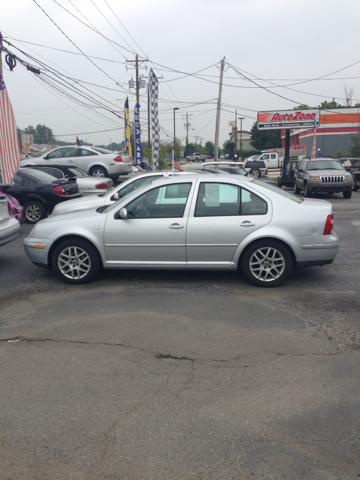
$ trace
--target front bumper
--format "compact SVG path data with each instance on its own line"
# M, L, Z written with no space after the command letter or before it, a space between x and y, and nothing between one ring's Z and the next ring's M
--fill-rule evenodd
M308 187L311 192L328 193L336 192L351 191L353 187L353 182L339 183L325 183L321 182L317 183L309 182Z
M29 237L26 237L23 243L25 251L30 260L36 265L45 268L49 268L48 261L48 254L52 243L49 239ZM43 245L43 248L39 247L39 246Z

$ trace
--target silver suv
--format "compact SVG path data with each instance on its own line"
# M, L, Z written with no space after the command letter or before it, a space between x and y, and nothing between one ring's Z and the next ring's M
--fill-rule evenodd
M309 197L314 193L336 193L343 192L344 198L350 199L352 194L353 182L353 178L351 174L347 172L339 161L331 158L303 159L299 164L295 172L294 189L294 193L299 194L301 190L304 190L304 196Z

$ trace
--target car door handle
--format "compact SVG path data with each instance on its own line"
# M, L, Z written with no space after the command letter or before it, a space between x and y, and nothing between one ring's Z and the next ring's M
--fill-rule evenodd
M172 224L168 227L171 229L178 230L183 228L185 227L180 225L176 223L174 224Z
M245 221L241 223L240 226L245 227L249 227L257 225L253 223L252 223L249 221Z
M68 160L68 163L74 163L74 160Z

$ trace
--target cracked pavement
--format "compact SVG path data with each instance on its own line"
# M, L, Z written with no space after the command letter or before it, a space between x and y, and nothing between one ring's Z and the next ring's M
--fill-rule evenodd
M257 289L234 273L195 272L107 271L90 285L73 287L62 283L50 273L32 265L22 250L22 240L32 227L22 224L22 237L0 249L0 264L2 317L0 322L1 396L0 421L0 480L136 480L210 480L221 479L352 480L360 477L359 355L360 351L359 305L360 277L360 192L354 192L352 200L344 200L338 195L326 198L334 205L335 227L342 244L334 265L297 270L284 285L275 289Z

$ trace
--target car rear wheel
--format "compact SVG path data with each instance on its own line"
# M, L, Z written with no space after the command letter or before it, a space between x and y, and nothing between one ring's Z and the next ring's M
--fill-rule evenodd
M100 167L94 167L90 170L90 174L95 177L107 177L108 175L108 174L105 168L98 166Z
M294 193L296 194L300 194L300 190L297 185L295 180L294 185Z
M51 261L53 270L58 277L62 279L65 283L74 284L84 284L89 282L96 277L101 267L101 259L95 247L85 240L79 239L69 239L59 244L54 250Z
M252 244L248 247L243 254L241 260L241 265L242 271L246 278L256 286L265 287L273 287L282 283L290 274L294 266L292 257L288 249L281 243L275 240L269 239L265 239Z
M251 169L250 172L250 174L256 178L260 177L261 173L259 169Z
M344 191L343 193L343 197L346 199L350 199L352 195L352 190L348 191Z
M304 196L308 198L311 197L311 193L309 189L307 182L304 186Z
M46 211L44 205L40 202L32 201L27 203L24 207L25 212L25 216L26 222L31 223L29 224L34 224L46 217Z

